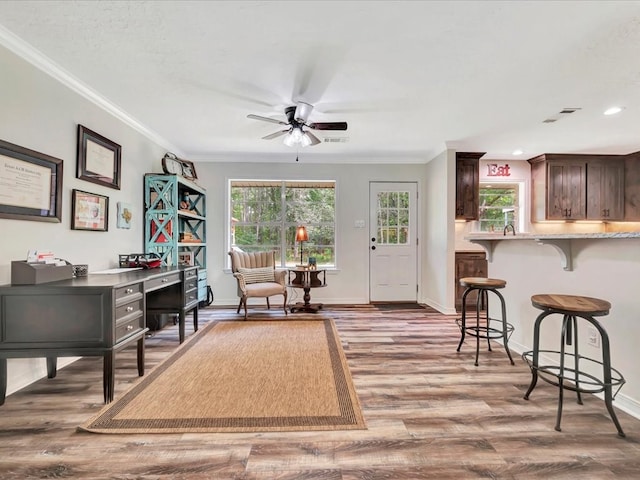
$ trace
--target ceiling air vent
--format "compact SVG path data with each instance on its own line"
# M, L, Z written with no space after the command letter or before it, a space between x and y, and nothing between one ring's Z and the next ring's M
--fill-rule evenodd
M543 119L543 123L553 123L559 120L564 116L574 113L579 110L581 110L581 108L563 108L559 113L548 118L544 120Z

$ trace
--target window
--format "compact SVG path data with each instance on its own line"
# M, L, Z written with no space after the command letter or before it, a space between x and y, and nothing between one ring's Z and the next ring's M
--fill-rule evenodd
M308 257L315 257L318 266L329 267L335 266L335 181L259 181L231 180L230 185L230 246L247 252L269 250L277 250L281 266L292 266L300 262L300 254L303 253L305 262ZM296 226L305 225L310 239L301 245L295 242Z
M518 228L520 224L519 213L519 184L500 183L484 184L481 183L479 193L479 231L486 232L501 232L508 223Z

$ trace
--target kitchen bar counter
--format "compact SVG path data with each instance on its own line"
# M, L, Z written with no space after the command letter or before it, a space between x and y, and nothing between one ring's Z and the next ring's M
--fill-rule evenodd
M487 261L493 262L493 253L496 242L507 241L517 241L526 240L533 241L540 245L549 245L556 249L561 258L561 264L564 270L571 271L573 267L572 263L572 241L577 240L620 239L640 239L640 232L611 232L607 233L580 233L558 234L518 233L514 235L508 232L506 236L501 233L494 233L470 234L465 236L465 240L483 247L487 254Z

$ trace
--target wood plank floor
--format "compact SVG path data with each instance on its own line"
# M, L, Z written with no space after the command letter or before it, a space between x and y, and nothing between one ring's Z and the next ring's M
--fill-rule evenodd
M369 429L358 431L216 434L105 435L76 432L76 427L102 407L102 359L84 358L59 371L56 379L44 379L9 397L0 409L0 479L73 478L86 479L297 479L364 480L443 479L640 479L640 421L618 410L618 415L627 437L619 438L601 399L587 395L581 407L567 391L561 433L554 430L558 389L541 381L527 402L522 398L531 378L527 365L515 354L516 366L511 366L501 346L481 353L479 367L474 367L474 344L470 339L457 354L459 331L453 318L427 309L386 309L364 306L350 308L326 306L324 314L335 319ZM147 373L177 347L177 326L169 325L146 341ZM137 380L135 348L127 348L117 355L115 396L119 396ZM201 309L201 323L240 318L233 309ZM284 319L282 311L275 308L270 313L253 310L250 318ZM193 335L190 324L186 334Z

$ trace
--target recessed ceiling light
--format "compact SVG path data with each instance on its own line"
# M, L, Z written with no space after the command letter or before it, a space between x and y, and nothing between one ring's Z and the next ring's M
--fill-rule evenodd
M523 150L519 149L517 149L512 152L512 155L517 156L522 155L524 153Z
M623 109L624 108L615 106L610 108L605 111L604 110L604 115L613 115L621 112Z

